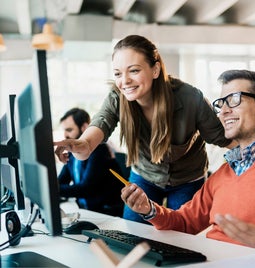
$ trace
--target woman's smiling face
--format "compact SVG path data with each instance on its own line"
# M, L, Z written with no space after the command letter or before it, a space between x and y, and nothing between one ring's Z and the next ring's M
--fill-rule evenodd
M142 102L148 98L150 98L151 94L153 79L157 78L159 74L159 63L156 63L152 68L149 64L145 59L145 56L141 53L135 52L135 50L128 48L118 50L114 55L113 60L113 69L115 80L116 85L129 102L134 100Z

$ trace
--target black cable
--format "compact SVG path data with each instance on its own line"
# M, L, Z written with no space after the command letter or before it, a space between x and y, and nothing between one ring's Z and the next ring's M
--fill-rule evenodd
M33 213L34 205L35 204L31 203L31 209L29 218L27 223L24 229L19 232L19 233L15 235L11 238L5 242L1 244L0 243L0 247L2 247L9 243L9 245L5 247L0 249L0 251L2 251L10 246L10 242L15 242L17 240L22 239L20 238L26 236L26 235L31 229L31 227L35 220L39 214L39 209L37 208L33 217L32 218Z

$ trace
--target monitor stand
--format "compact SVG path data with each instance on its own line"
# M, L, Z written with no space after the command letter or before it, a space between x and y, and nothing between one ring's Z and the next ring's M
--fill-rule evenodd
M64 267L68 267L54 260L34 252L28 251L24 251L26 252L12 253L14 254L4 255L0 256L1 260L1 267L9 268L18 267Z

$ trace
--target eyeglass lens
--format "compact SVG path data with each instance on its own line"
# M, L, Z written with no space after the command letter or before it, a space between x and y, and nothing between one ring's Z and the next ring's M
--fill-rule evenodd
M239 93L233 93L223 98L221 98L215 101L213 104L214 109L216 113L219 113L225 102L229 108L233 108L239 105L240 105L241 99L241 94Z

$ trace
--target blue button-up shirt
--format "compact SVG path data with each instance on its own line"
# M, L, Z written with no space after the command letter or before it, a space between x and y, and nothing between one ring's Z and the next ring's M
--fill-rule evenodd
M255 161L255 142L252 143L241 151L240 145L228 151L224 156L226 160L238 176L242 174L249 168L250 168Z

